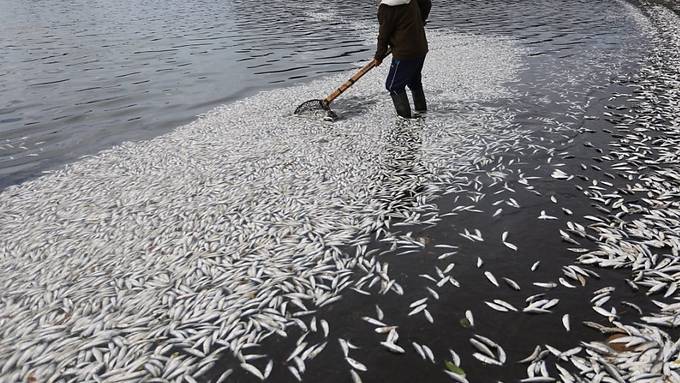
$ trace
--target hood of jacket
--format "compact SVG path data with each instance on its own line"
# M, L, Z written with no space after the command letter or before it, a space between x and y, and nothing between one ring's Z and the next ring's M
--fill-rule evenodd
M384 4L389 6L393 6L404 5L409 4L411 0L381 0L380 3L380 4Z

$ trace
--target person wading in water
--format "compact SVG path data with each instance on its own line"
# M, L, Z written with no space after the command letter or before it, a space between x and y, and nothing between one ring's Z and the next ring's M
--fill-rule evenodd
M391 96L397 113L401 117L412 118L406 87L410 88L413 98L415 111L419 113L426 113L427 107L421 79L421 73L428 47L424 26L431 8L431 0L381 0L378 9L377 16L380 25L376 51L374 59L376 65L380 65L387 54L388 46L392 51L392 61L385 85Z

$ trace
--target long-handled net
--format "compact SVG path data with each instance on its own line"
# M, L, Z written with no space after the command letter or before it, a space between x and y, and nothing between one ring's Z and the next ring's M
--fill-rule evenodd
M349 79L328 96L324 99L315 99L306 101L298 106L295 110L295 115L316 115L317 113L322 114L324 119L333 121L338 118L337 114L331 110L330 105L334 100L348 89L363 76L369 71L377 65L376 60L372 60L361 68Z
M322 114L324 119L333 121L337 119L337 114L330 109L330 103L325 100L319 99L313 99L305 102L301 104L295 109L294 114L299 115L311 115Z

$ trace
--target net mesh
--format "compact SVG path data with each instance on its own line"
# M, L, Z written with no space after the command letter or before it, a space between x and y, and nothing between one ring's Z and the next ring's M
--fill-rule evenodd
M313 99L315 100L310 100L303 103L297 107L294 113L297 114L307 113L324 112L329 109L323 101L319 99Z

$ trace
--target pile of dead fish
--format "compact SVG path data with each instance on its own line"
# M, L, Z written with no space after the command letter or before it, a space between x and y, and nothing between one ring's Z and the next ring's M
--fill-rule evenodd
M3 381L196 381L226 353L233 355L244 371L264 380L274 365L258 346L269 336L285 336L293 328L330 330L328 322L315 318L317 310L338 301L349 286L358 290L378 282L382 291L399 291L400 285L386 278L377 280L354 279L355 270L386 276L386 269L365 248L370 236L388 229L390 217L404 210L415 211L437 188L421 189L424 180L438 178L446 168L452 173L491 147L489 137L512 117L488 108L416 125L404 124L394 118L388 98L378 87L388 68L383 67L358 84L346 100L367 105L362 119L349 117L333 125L291 116L289 111L272 110L272 105L289 105L291 100L303 100L344 80L344 75L292 88L263 93L218 109L187 126L147 142L128 143L77 162L44 177L4 191L0 196L0 368ZM431 33L431 43L438 53L433 53L427 75L437 84L431 91L442 99L475 100L493 99L507 95L501 84L512 79L518 67L518 48L510 41L472 36ZM305 363L323 350L326 343L306 345L291 358L290 373L301 379ZM401 141L408 134L421 151L411 172L402 171L413 157ZM453 77L447 67L455 56L461 69ZM450 97L464 83L465 93ZM512 141L516 133L508 131L504 141ZM232 373L229 369L218 380L223 381Z
M608 324L586 321L581 323L603 334L603 341L582 342L567 350L560 350L548 344L539 344L529 356L516 362L527 364L527 376L521 382L680 382L680 342L663 329L680 325L680 304L677 290L680 279L680 235L677 230L680 225L680 175L675 166L680 158L680 90L680 33L676 16L663 8L654 8L650 12L661 31L655 38L656 49L638 79L622 78L621 82L638 87L632 94L615 96L636 105L632 107L613 107L603 115L616 127L608 153L586 141L585 146L597 151L599 165L581 164L583 170L593 169L603 175L601 180L566 172L559 167L553 168L552 177L557 180L586 181L586 186L577 185L600 214L572 218L558 234L576 255L577 263L563 266L563 276L554 281L533 282L535 286L549 290L560 286L571 289L586 285L588 279L601 277L592 267L627 269L633 272L627 283L634 290L646 293L658 308L658 312L646 312L636 304L625 300L616 303L612 300L615 287L600 288L592 293L592 310ZM487 196L516 191L516 186L538 195L543 194L530 182L541 177L512 171L513 160L503 163L500 150L491 149L485 157L474 160L479 176L469 169L449 179L459 181L442 188L442 193L470 199L470 204L460 204L447 214L437 214L436 209L428 212L403 212L398 225L435 224L445 216L468 212L485 213L474 206ZM426 344L411 342L411 346L399 344L399 328L386 320L380 307L376 307L377 317L363 317L379 333L386 333L386 339L379 344L391 353L403 354L412 349L425 361L435 364L444 361L444 373L456 381L468 382L460 355L451 348L448 355L439 355ZM407 317L421 316L433 325L436 319L429 310L436 306L443 286L462 287L452 274L455 262L441 268L435 265L433 273L418 275L432 283L421 298L409 303ZM496 312L523 312L529 314L550 314L560 300L541 293L527 298L525 307L517 307L503 299L488 299L484 304ZM503 365L509 360L503 347L491 339L476 333L469 341L477 351L471 356L486 365ZM393 242L392 250L398 255L417 253L428 246L424 241L411 236L387 233L384 240ZM531 142L531 136L522 136L529 142L519 146L545 153L549 159L574 159L567 151L559 152L541 143ZM483 276L496 288L503 282L516 291L522 290L517 282L507 277L499 278L490 271L482 271ZM626 324L620 320L618 305L639 312L641 323ZM504 209L517 209L521 207L513 197L496 201L493 217L500 215ZM480 244L488 239L480 229L464 229L459 236ZM438 257L440 261L457 254L458 246L441 244L433 247L449 250ZM500 236L502 245L516 252L519 246L509 240L507 231ZM570 314L561 317L565 331L572 331ZM559 218L542 210L536 219L555 220ZM465 316L468 326L474 326L474 315L467 309ZM506 178L511 175L518 178L518 186L509 185ZM563 134L574 127L559 126L555 133ZM351 359L352 377L357 381L356 364ZM510 152L518 153L518 145L504 147ZM573 216L572 210L561 208L565 216ZM485 260L477 258L477 266L481 271ZM530 268L534 272L540 265L537 260ZM551 203L558 204L557 198L550 196ZM390 280L385 270L384 281ZM588 241L594 248L586 248Z
M635 85L632 93L618 96L635 102L636 108L616 108L605 114L616 128L611 133L614 139L606 150L594 147L602 166L600 179L582 178L588 183L581 190L603 214L588 216L582 224L569 222L567 230L576 238L592 238L597 246L593 249L574 248L580 264L629 269L632 275L627 281L630 287L650 296L658 311L649 313L628 302L620 302L637 310L643 323L625 324L620 321L615 306L603 307L612 291L605 291L593 301L602 300L592 308L612 323L608 326L590 324L612 340L608 342L592 342L582 344L587 356L568 359L586 380L564 373L563 381L666 382L680 382L680 340L674 339L664 329L680 326L680 294L677 289L680 282L680 172L677 167L680 157L680 31L676 16L665 8L656 7L648 11L659 27L650 61L637 78L625 80ZM557 170L552 176L561 180L574 177Z

